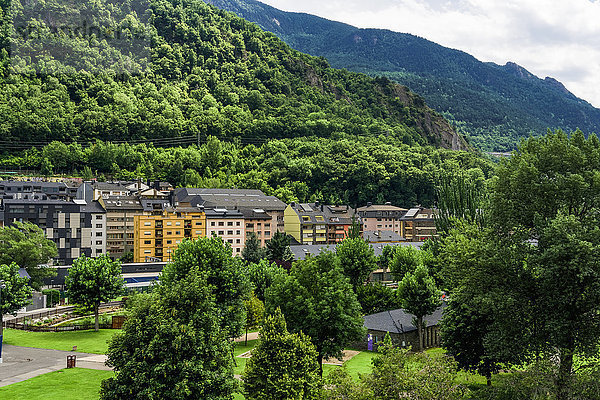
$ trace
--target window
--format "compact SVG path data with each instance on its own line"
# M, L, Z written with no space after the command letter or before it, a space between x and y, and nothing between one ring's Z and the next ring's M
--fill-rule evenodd
M104 232L96 232L96 237L102 237L103 233Z
M265 223L264 226L265 229L269 229L270 227L270 223Z
M215 221L211 221L211 226L215 227L213 226L215 226Z
M95 218L97 220L102 220L102 215L96 215Z
M257 223L257 229L260 229L261 227L261 223Z
M144 235L151 235L151 231L144 231Z
M197 226L201 226L202 224L203 223L199 221L194 224Z
M228 239L227 242L231 244L233 244L233 239Z
M316 221L322 222L324 221L324 217L322 216L315 216Z
M233 231L232 230L228 230L227 233L227 235L233 235Z
M151 244L151 240L144 240L144 244Z
M170 221L169 221L165 224L168 226L172 226L172 222Z
M101 228L104 226L101 224L96 224L96 228Z
M266 231L264 232L265 236L270 236L270 231Z
M144 226L151 226L151 222L150 221L146 221L145 223L144 221Z
M227 226L233 226L233 221L228 221L227 224Z
M236 244L241 244L241 240L239 238L237 239L236 240Z
M240 230L236 230L236 235L240 235L241 233L241 231Z
M236 248L236 252L239 253L240 253L240 248Z
M151 254L151 250L146 250L145 249L144 254Z
M180 235L181 233L181 231L175 231L176 236L177 235Z
M166 243L168 244L172 244L172 240L167 240Z
M176 226L180 226L181 224L180 220L179 222L178 220L175 224Z
M218 235L220 236L224 235L224 231L218 231Z
M246 226L247 229L252 229L254 228L254 224L250 223L247 223Z
M100 240L97 240L96 243L96 245L101 245L104 243Z
M241 222L239 221L237 221L236 224L236 226L239 226L237 227L241 226Z
M168 235L172 235L172 231L167 231L166 234Z
M218 224L218 226L224 226L224 222L223 221L219 221Z

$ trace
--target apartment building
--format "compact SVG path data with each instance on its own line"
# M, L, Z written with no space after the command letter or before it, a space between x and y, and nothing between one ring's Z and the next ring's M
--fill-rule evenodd
M137 196L108 196L106 197L100 197L98 200L106 212L106 251L113 259L117 259L134 250L134 216L143 214L143 208Z
M293 237L299 244L334 244L344 240L352 223L352 210L347 206L336 206L324 205L317 202L313 203L292 203L285 208L284 217L285 232Z
M435 210L421 207L415 207L408 210L402 218L404 237L409 241L414 241L421 242L432 238L436 235L435 216Z
M106 252L106 241L104 232L105 226L105 211L98 202L85 202L85 200L77 200L71 201L48 198L46 194L21 194L12 198L4 198L0 208L5 224L9 225L15 222L31 222L44 230L47 238L55 242L59 253L52 263L60 265L69 264L82 255L94 257Z
M393 206L389 202L382 205L375 205L371 203L367 203L367 206L358 208L357 213L361 220L363 232L393 232L402 237L404 237L403 223L403 218L407 211L407 209Z
M206 236L206 214L203 209L196 207L177 207L164 209L161 213L155 212L149 215L138 214L133 216L134 222L134 262L146 262L171 261L174 252L180 243L187 238L191 239Z
M213 209L206 209L206 236L217 236L223 239L223 241L230 244L232 248L234 256L240 256L245 244L245 222L244 215L238 210L230 210L222 208L217 208Z
M207 209L213 208L220 208L230 210L261 210L271 216L270 229L271 235L277 231L284 232L284 212L286 208L286 204L274 196L267 196L261 190L243 189L216 189L194 188L180 188L173 191L171 200L174 205L203 206Z
M45 195L47 199L56 200L72 200L76 198L77 190L77 186L73 184L68 184L64 182L57 182L35 181L0 181L0 197L5 197L12 198L35 195Z
M240 210L244 217L245 225L245 240L249 237L251 233L255 234L260 242L261 247L265 246L267 241L271 239L272 235L276 232L277 228L273 221L273 217L264 210L262 209L256 209L242 208Z

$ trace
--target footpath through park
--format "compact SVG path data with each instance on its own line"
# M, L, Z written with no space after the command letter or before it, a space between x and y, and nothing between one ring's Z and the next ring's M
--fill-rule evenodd
M3 345L3 362L0 366L0 387L23 381L44 374L66 368L67 364L67 356L72 355L76 355L76 367L91 369L106 370L112 370L105 363L106 359L105 355L92 354L69 351L67 351L33 348L8 345Z

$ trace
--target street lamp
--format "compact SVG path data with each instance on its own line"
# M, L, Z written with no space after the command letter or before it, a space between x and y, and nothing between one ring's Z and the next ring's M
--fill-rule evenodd
M6 287L4 280L0 280L0 365L2 362L2 353L3 333L3 313L1 305L2 305L2 299L1 297L2 289L5 289Z

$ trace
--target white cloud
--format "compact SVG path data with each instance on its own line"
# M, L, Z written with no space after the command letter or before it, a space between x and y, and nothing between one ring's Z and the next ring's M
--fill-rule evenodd
M501 0L330 0L262 0L269 5L288 11L306 12L334 20L345 22L362 28L373 27L414 34L428 39L445 46L462 50L483 61L491 61L502 64L508 61L516 62L540 77L551 76L564 83L571 92L599 107L600 104L600 2L587 0Z

